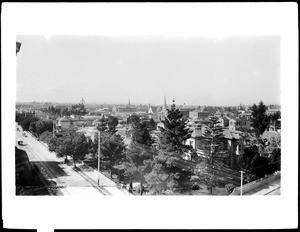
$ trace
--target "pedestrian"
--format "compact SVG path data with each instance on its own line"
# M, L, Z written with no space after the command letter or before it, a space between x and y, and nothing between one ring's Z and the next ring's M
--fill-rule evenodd
M130 181L129 185L129 189L128 189L130 193L133 193L133 188L132 181Z
M141 181L140 184L140 195L143 195L144 191L144 187Z

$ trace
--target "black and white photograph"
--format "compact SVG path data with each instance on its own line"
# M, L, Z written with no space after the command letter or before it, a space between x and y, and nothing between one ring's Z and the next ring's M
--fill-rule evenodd
M297 195L297 131L298 125L297 52L297 9L295 4L271 3L255 4L215 3L210 4L192 3L152 3L44 4L6 4L2 16L6 35L2 42L2 47L9 43L9 49L3 49L8 62L3 63L2 96L3 107L2 136L5 148L2 152L3 188L10 187L6 194L8 215L13 215L13 208L7 202L25 204L18 213L24 222L16 222L10 217L7 229L13 224L26 228L78 228L164 229L168 228L185 229L213 228L218 229L251 229L292 228L297 225L295 210ZM292 207L293 216L287 221L283 221L284 207ZM23 214L28 208L42 219L37 222ZM285 14L289 11L291 16L281 21L277 17L279 11ZM42 212L53 216L54 223L46 222ZM257 219L257 225L248 222L254 214ZM21 17L31 10L31 17ZM286 30L286 24L291 22L290 29ZM11 50L16 45L16 54ZM79 8L82 15L78 19Z

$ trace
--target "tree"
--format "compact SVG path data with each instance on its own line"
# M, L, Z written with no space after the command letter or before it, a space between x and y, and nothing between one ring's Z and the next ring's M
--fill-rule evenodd
M204 128L204 133L203 133L200 147L203 152L205 153L208 164L209 163L213 166L215 161L220 161L224 159L224 157L228 157L227 151L229 151L225 148L226 140L223 133L224 129L219 125L218 121L218 117L212 116L208 118L207 117L208 123Z
M278 171L282 170L281 169L281 150L280 148L276 148L272 151L270 159L270 166L272 173Z
M52 131L53 129L53 122L51 121L39 120L38 122L37 120L36 127L36 133L38 136L42 134L43 132L48 131Z
M118 118L110 115L107 119L107 125L108 129L107 127L108 132L112 134L116 133L116 127L118 124Z
M267 109L267 108L262 101L260 101L258 106L255 104L253 104L252 108L251 123L254 128L255 132L255 135L258 137L263 134L263 133L267 128L269 124L270 120L270 119L266 113Z
M185 152L189 150L191 150L191 146L187 145L185 145L185 141L189 138L191 137L191 132L187 126L187 119L185 119L178 108L176 108L175 102L173 99L173 105L172 103L171 109L167 109L167 116L163 121L164 127L160 127L161 133L160 140L160 144L161 148L168 148L172 150L173 151L177 151L180 153Z
M156 152L154 148L150 146L148 146L144 144L140 144L136 142L131 142L128 149L127 149L125 154L126 156L126 161L124 162L125 170L125 175L130 177L131 179L135 181L143 182L145 181L145 177L151 170L151 163Z
M50 141L53 137L53 133L49 131L45 131L39 136L39 140L44 142L48 144L50 143Z
M61 112L62 116L70 116L71 113L70 112L68 108L66 107L62 109Z
M154 120L151 121L151 120L145 118L141 118L133 115L131 119L129 120L131 125L131 129L130 129L129 133L131 136L132 141L137 143L142 144L149 146L150 146L153 144L154 140L151 135L151 133L155 128L156 126Z
M104 118L104 114L100 120L99 118L99 124L97 126L97 130L99 130L101 132L106 132L107 130L107 121L105 117Z
M83 158L89 152L88 148L88 144L87 140L83 134L79 134L75 132L70 132L63 134L63 136L59 138L55 137L50 140L49 146L49 150L55 152L58 157L66 157L66 161L68 157L69 156L73 157L74 167L76 167L76 161L77 161Z
M260 177L264 177L264 176L272 173L271 169L270 168L270 161L267 157L259 156L261 155L256 155L253 159L251 163L251 172L257 176Z
M128 122L131 126L129 133L131 137L132 142L130 143L129 147L126 152L125 175L129 176L133 180L143 182L145 181L145 175L151 171L150 163L153 161L153 157L156 153L155 148L151 146L154 142L151 133L156 128L156 124L154 120L150 120L147 118L142 118L136 115L133 115L128 118Z
M167 190L173 192L179 189L180 185L178 181L180 179L181 171L179 168L175 167L174 160L180 160L183 153L189 151L193 147L183 144L191 135L191 133L187 127L187 121L176 107L174 99L170 110L169 108L167 111L167 115L164 121L163 119L164 128L160 127L160 132L158 135L158 148L157 152L154 156L151 165L151 172L144 177L152 189L161 193Z
M72 105L70 111L71 114L78 115L85 115L87 112L83 103L79 103L79 104Z
M111 177L112 175L112 169L113 169L115 165L119 165L124 159L124 151L126 146L125 145L122 138L119 134L112 134L114 135L107 136L105 140L100 144L101 156L100 155L101 161L105 166L109 168L110 172Z
M29 127L29 131L30 131L34 134L36 134L37 128L37 122L39 121L31 121Z
M221 161L226 157L228 157L228 151L226 147L226 141L223 134L224 129L220 126L218 122L218 118L214 116L210 116L208 119L208 124L204 128L204 134L203 132L200 148L205 154L205 158L203 162L198 166L198 175L203 179L210 190L211 195L214 187L216 187L218 183L218 178L214 172L214 166L216 162Z

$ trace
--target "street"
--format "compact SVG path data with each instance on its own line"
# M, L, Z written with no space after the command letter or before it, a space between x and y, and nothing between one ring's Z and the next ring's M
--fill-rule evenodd
M94 178L92 178L88 175L77 170L74 170L72 161L68 164L63 164L64 158L57 158L55 153L49 151L46 146L39 141L33 136L29 133L25 132L26 133L26 137L22 135L22 130L20 126L18 131L16 128L16 141L19 139L24 141L24 145L20 145L16 144L18 148L26 151L30 162L35 164L38 168L40 170L40 174L47 180L47 187L57 189L59 193L56 195L73 196L82 196L86 194L90 196L111 195L118 195L123 193L116 190L112 183L108 183L107 178L100 173L99 179L100 185L106 185L110 189L114 190L110 191L116 194L111 194L108 190L103 187L98 188L96 181L90 180Z

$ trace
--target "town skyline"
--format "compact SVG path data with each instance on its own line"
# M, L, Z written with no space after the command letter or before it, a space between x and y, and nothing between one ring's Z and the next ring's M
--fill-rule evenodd
M133 104L162 104L165 94L170 105L173 97L178 105L217 105L224 106L244 104L251 105L261 100L267 104L280 104L280 36L243 36L210 38L194 37L183 38L177 37L137 36L133 37L123 36L116 37L86 36L51 36L51 37L28 35L24 36L17 36L17 40L23 44L17 60L17 101L30 102L35 101L40 102L75 103L82 97L89 103L125 103L130 99Z

